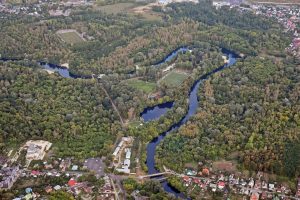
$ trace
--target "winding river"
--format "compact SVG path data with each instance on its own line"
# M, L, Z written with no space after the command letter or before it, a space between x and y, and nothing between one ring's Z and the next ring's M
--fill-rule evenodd
M170 61L180 53L184 53L188 51L189 49L186 47L180 47L174 50L163 59L160 61L155 63L154 66L158 66L162 64Z
M200 84L204 81L210 76L222 70L235 64L236 60L239 56L232 52L228 50L222 48L222 52L227 56L228 62L225 64L206 74L202 76L195 82L191 88L189 95L189 105L188 110L186 114L178 123L174 124L166 131L161 134L157 137L152 140L147 146L147 157L146 162L148 169L148 174L152 174L157 173L159 172L155 166L155 156L156 148L168 134L178 129L189 120L191 116L192 116L196 113L198 106L199 100L197 96L197 94ZM183 197L185 196L174 188L172 188L165 180L162 184L162 185L165 191L173 194L177 197L185 198ZM165 106L162 104L158 105L154 110L158 113L152 113L153 117L155 114L157 117L156 119L160 117L161 117L161 112L159 108ZM147 114L147 111L146 113L143 114Z
M159 173L155 166L155 156L156 148L167 135L174 131L178 129L189 120L191 116L195 114L197 110L199 101L197 95L200 84L210 76L222 70L235 64L236 60L239 56L232 52L223 48L222 51L228 58L228 63L225 64L206 74L202 76L195 82L191 88L189 95L189 105L188 110L186 114L178 123L174 124L166 131L161 134L157 137L152 140L147 146L147 157L146 162L148 169L148 174ZM160 118L163 115L174 106L174 102L167 102L162 104L151 107L146 108L140 115L144 120L146 122ZM65 78L90 78L92 77L77 76L70 73L69 69L54 64L43 62L37 62L43 69L58 73L61 76ZM180 47L172 52L163 59L154 65L155 66L168 62L174 58L179 53L184 53L189 49L186 47ZM184 195L168 184L167 181L163 181L162 185L165 191L173 194L177 197L185 198ZM3 62L10 61L18 61L18 59L10 59L0 58Z

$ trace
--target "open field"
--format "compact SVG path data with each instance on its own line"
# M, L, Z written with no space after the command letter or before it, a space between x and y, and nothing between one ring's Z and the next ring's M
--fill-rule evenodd
M78 43L85 41L76 30L69 29L67 30L61 30L57 32L57 35L64 41L69 44L73 44Z
M130 80L126 81L127 83L127 84L136 89L144 91L146 93L150 93L154 91L156 86L156 83L147 82L140 80Z
M172 87L179 86L188 76L187 74L173 71L170 72L159 81L160 83L164 83L168 86Z
M109 14L117 14L122 12L126 12L136 6L136 4L132 3L116 3L116 4L101 6L97 6L96 9L106 13Z

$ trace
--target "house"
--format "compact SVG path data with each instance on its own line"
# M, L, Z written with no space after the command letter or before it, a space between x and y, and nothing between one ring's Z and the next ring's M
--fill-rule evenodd
M48 170L49 169L53 169L53 165L51 164L47 164L43 167L46 167L44 168Z
M53 190L53 189L50 185L46 187L45 188L45 192L48 193L52 192Z
M213 192L215 192L217 188L217 185L213 183L210 183L209 186Z
M267 198L267 194L264 190L264 192L262 192L261 197L262 200L266 200L268 197Z
M72 187L78 183L72 178L68 181L68 185L71 187Z
M60 164L59 167L62 171L64 171L71 166L71 159L69 158L65 159L63 159Z
M61 186L60 185L56 185L54 188L54 190L60 190L61 188Z
M31 175L35 177L40 175L41 173L40 172L36 170L32 170L31 173Z
M268 189L268 185L264 180L262 183L262 189L266 189L264 190Z
M275 185L271 183L269 183L269 189L270 191L274 191L275 189Z
M125 150L126 154L126 159L130 159L131 155L131 149L130 148L126 148Z
M202 175L205 176L209 176L210 172L208 168L203 168L202 171Z
M73 171L77 171L79 167L77 166L79 165L73 165L71 169Z
M250 180L248 184L250 188L251 187L252 188L253 187L255 183L253 178L250 178Z
M219 181L218 184L218 189L223 190L225 186L225 182L221 181Z
M257 189L261 189L262 184L260 180L257 180L255 183L255 184L254 188Z
M259 200L259 193L256 192L252 193L252 194L250 198L250 200Z
M194 178L193 181L194 183L199 185L201 183L200 179L196 178Z
M184 176L183 178L184 182L189 182L190 180L191 179L187 176Z

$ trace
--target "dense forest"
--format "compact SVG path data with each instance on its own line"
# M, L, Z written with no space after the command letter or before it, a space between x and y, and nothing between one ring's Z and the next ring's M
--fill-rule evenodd
M0 71L1 97L0 116L1 148L12 146L17 144L30 138L35 139L43 139L48 140L56 144L58 156L69 156L74 155L82 158L87 156L106 155L111 149L120 127L117 116L113 111L109 100L100 89L98 83L92 80L80 80L66 79L56 76L50 76L45 72L40 70L27 67L22 67L15 64L1 64Z
M166 165L177 170L183 170L185 163L196 162L203 162L225 158L239 161L241 168L256 171L265 171L277 174L294 177L300 174L299 167L300 157L294 153L299 150L300 124L299 114L300 110L299 100L300 96L299 90L300 68L285 60L261 58L259 59L250 57L223 71L204 82L199 92L201 107L196 115L184 126L175 134L168 137L161 146L159 153L160 161Z
M67 17L45 17L41 20L33 16L20 17L1 14L0 21L0 52L1 58L22 58L22 62L0 62L0 81L1 87L0 100L0 138L1 148L16 145L30 138L37 139L43 138L55 143L55 149L58 156L71 156L82 157L107 155L112 151L115 139L122 135L133 135L145 144L180 120L187 110L189 90L196 79L223 64L221 48L226 48L245 56L234 66L214 76L203 84L199 92L201 106L197 114L177 132L168 136L160 147L157 157L159 166L163 164L175 170L183 170L185 163L219 159L223 158L238 161L240 169L261 170L294 177L299 174L299 164L300 160L297 156L299 135L299 68L283 50L288 46L290 39L288 34L283 34L280 25L269 19L227 8L216 10L209 1L202 1L198 4L187 3L169 4L165 9L157 10L163 17L163 21L147 21L135 16L123 13L115 15L88 9L77 10ZM176 68L189 74L188 78L178 87L171 88L164 84L156 84L155 91L160 91L161 99L149 99L148 94L129 85L126 81L138 79L155 83L163 76L162 70L172 62L176 62ZM65 79L55 74L50 76L33 63L41 60L56 64L69 63L71 72L78 75L106 74L101 81L80 79ZM131 125L131 120L139 120L139 114L145 106L175 100L175 107L161 118L138 127ZM83 35L85 41L74 44L69 44L61 40L56 32L62 29L73 29ZM180 54L170 62L157 66L152 66L174 50L183 46L187 46L193 51ZM112 100L127 124L123 127L116 112L112 107ZM141 159L145 161L145 151Z

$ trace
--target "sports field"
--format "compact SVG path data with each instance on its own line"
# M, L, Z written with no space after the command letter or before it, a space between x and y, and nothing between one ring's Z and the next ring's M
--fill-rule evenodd
M79 43L84 41L84 40L79 34L76 30L61 30L57 32L58 36L64 41L69 44L74 44Z
M154 91L156 87L156 83L141 81L143 80L130 80L126 81L127 83L127 84L136 89L144 91L146 93L150 93Z
M173 87L178 86L189 76L186 74L173 71L171 72L170 72L160 80L160 83L164 83L168 86Z

